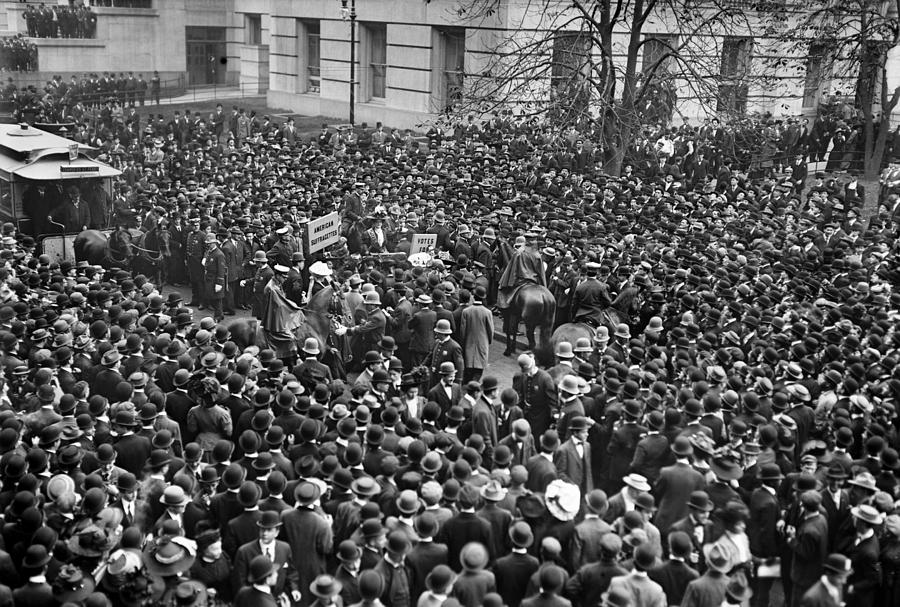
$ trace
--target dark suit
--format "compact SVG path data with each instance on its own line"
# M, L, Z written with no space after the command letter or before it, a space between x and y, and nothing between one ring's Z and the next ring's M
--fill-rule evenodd
M629 573L617 563L602 561L582 566L567 582L565 586L565 595L571 599L574 605L581 607L595 607L601 604L601 595L608 590L611 580L616 577L625 575Z
M682 561L669 559L664 563L648 571L648 577L661 586L667 598L668 605L680 605L688 584L699 577L699 573Z
M636 451L639 440L647 432L647 428L635 423L624 423L613 431L607 450L609 457L609 464L608 475L610 489L619 490L623 485L621 479L627 475Z
M538 570L539 562L533 555L517 553L511 553L498 559L494 566L494 570L497 587L496 591L503 599L506 607L518 607L524 597L529 579Z
M531 426L533 435L539 437L549 428L552 418L552 413L557 407L558 397L555 383L547 372L539 369L534 375L528 375L520 372L515 374L513 378L513 387L519 395L520 402L525 418Z
M591 468L591 461L590 446L586 441L582 442L583 455L579 456L573 437L563 443L554 455L554 462L560 479L574 484L580 488L582 496L593 490L593 476Z
M662 468L672 462L672 456L669 441L665 436L657 433L652 433L640 439L636 447L634 455L629 468L630 472L642 475L652 484L658 479Z
M776 524L780 517L780 510L778 502L774 494L764 488L758 488L751 495L749 507L750 514L747 526L747 534L749 538L751 554L759 558L774 558L780 554L780 548L778 544L778 535L776 531Z
M229 521L222 536L223 551L233 560L235 559L237 550L246 544L255 541L258 537L259 533L257 523L263 514L258 509L244 512Z
M835 549L843 553L851 560L853 571L847 580L847 588L852 587L853 592L846 595L846 604L855 607L873 607L882 579L881 564L879 560L880 548L877 536L873 535L858 543L852 540L844 546L836 546Z
M538 454L533 456L526 462L525 466L528 473L528 478L526 484L526 488L537 493L544 493L547 487L550 483L558 478L558 472L554 463L542 455Z
M344 606L349 606L360 602L361 598L359 592L358 577L359 571L354 575L341 564L337 569L334 575L335 580L342 584L341 592L339 596Z
M26 584L12 591L13 604L31 607L54 607L59 604L54 596L51 586L45 582L43 583L37 583L27 582Z
M472 414L472 432L481 435L484 440L485 447L482 456L484 462L488 463L492 462L492 455L498 443L498 433L496 416L491 405L482 399L479 399L473 407Z
M426 396L426 401L433 401L437 403L441 410L441 415L439 423L443 424L447 414L452 406L458 405L462 397L461 389L459 383L454 383L450 389L450 396L448 396L442 383L438 383L429 390Z
M278 607L279 604L272 594L262 592L253 587L243 587L237 594L233 603L233 607Z
M442 543L430 542L419 542L406 557L406 563L409 575L411 597L414 601L427 589L425 585L425 577L438 565L448 565L448 547Z
M668 535L669 527L674 521L684 518L688 513L688 502L692 491L704 489L706 483L702 474L689 465L677 462L671 466L663 468L653 490L659 508L654 522L663 537Z
M111 503L110 507L120 512L122 516L122 523L123 527L136 526L142 533L146 533L150 528L152 520L150 517L150 509L149 505L145 500L137 499L133 502L132 514L126 514L121 497Z
M702 557L702 546L710 540L710 523L702 525L702 531L698 532L697 523L692 516L687 516L673 523L669 528L668 534L677 531L681 531L687 534L691 539L693 550L698 555L698 559ZM700 563L694 563L696 566Z
M529 435L520 443L516 440L514 435L509 435L501 440L499 444L507 446L510 450L512 457L510 466L520 465L524 465L536 454L536 450L533 436Z
M793 582L793 593L799 593L799 597L816 582L822 574L822 566L828 553L827 540L828 534L827 521L823 515L817 513L815 516L803 519L797 526L795 537L789 544L793 553L791 568L791 578Z
M435 540L446 545L448 549L448 565L458 573L462 568L459 558L462 548L469 542L479 542L483 544L489 553L489 560L493 560L492 548L493 544L491 524L472 513L466 512L461 512L448 520L441 528Z
M116 465L133 474L138 478L142 478L145 465L152 451L152 446L150 440L143 436L135 434L131 434L119 437L113 446L116 453Z
M297 573L293 566L293 555L290 547L285 541L275 540L274 553L275 558L273 562L278 570L278 580L272 589L276 596L283 592L289 593L294 590L300 590ZM235 591L249 583L247 579L249 572L249 565L254 557L262 555L262 549L257 538L240 546L236 551L233 568Z
M322 516L308 509L303 508L288 511L283 514L281 535L291 547L294 560L294 566L298 574L299 589L306 589L314 581L315 577L325 572L326 562L332 552L333 534L330 526ZM309 605L312 599L305 591L300 604L305 607Z
M835 503L836 501L831 492L826 489L822 489L822 509L828 521L829 548L832 549L835 545L838 531L850 515L850 506L848 493L845 489L841 489L839 493L839 503Z

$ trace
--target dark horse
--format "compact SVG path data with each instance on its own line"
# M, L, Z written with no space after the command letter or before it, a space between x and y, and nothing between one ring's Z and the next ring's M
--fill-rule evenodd
M630 324L639 307L637 287L629 286L622 290L612 303L600 313L599 318L600 326L606 326L610 335L614 333L617 325L622 323ZM596 332L596 328L585 322L571 322L562 324L554 330L550 343L553 349L561 342L565 341L574 345L580 337L592 339Z
M547 346L549 342L556 309L556 300L546 287L536 284L525 284L516 290L512 295L507 312L508 318L506 325L506 333L507 345L505 354L510 355L514 353L516 348L516 336L520 322L524 322L528 348L533 351L536 347L535 336L535 330L540 328L540 343L542 347Z
M342 231L343 235L347 240L347 249L352 253L361 253L364 242L364 236L366 229L364 219L360 219L354 222L346 221L342 225Z
M142 231L135 229L113 231L108 238L101 230L84 230L76 236L74 243L74 250L77 261L86 261L93 265L100 265L107 269L114 268L130 268L135 254L134 241L142 235Z
M346 379L345 363L349 360L349 344L345 336L337 336L334 330L337 324L349 324L349 316L344 298L331 287L326 287L313 295L308 303L303 309L304 323L294 331L294 337L298 345L302 345L307 337L316 337L322 351L321 362L330 368L333 379ZM251 345L256 345L261 348L268 348L268 343L258 320L253 318L243 318L232 321L229 326L230 339L241 349Z
M143 274L151 278L157 286L162 287L165 283L168 259L171 255L170 242L170 234L160 222L150 230L138 236L133 244L135 252L132 268L135 273Z

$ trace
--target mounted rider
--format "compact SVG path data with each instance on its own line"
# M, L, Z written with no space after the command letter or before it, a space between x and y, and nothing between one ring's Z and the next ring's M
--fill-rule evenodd
M546 269L540 254L531 247L526 240L526 236L520 234L515 240L513 253L498 282L498 290L497 306L503 316L505 326L509 321L508 309L515 295L520 288L527 284L535 284L546 287ZM509 335L508 327L504 326L504 333Z
M602 322L602 314L604 310L611 306L612 302L607 284L597 279L602 265L596 262L586 262L585 267L586 278L575 288L572 303L572 322L579 323L585 323L593 327L601 326Z

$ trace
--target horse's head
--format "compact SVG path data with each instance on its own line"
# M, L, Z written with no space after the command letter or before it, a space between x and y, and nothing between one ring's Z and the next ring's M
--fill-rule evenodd
M126 259L132 259L135 253L132 235L126 230L118 230L113 233L110 239L110 247L117 255Z

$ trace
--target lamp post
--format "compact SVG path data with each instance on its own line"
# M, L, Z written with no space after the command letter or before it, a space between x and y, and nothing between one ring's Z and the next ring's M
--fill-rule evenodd
M356 51L355 47L356 41L356 16L355 0L349 0L349 8L348 5L348 0L341 0L341 17L345 20L349 19L350 23L350 56L349 87L349 122L352 128L355 121L355 75Z

